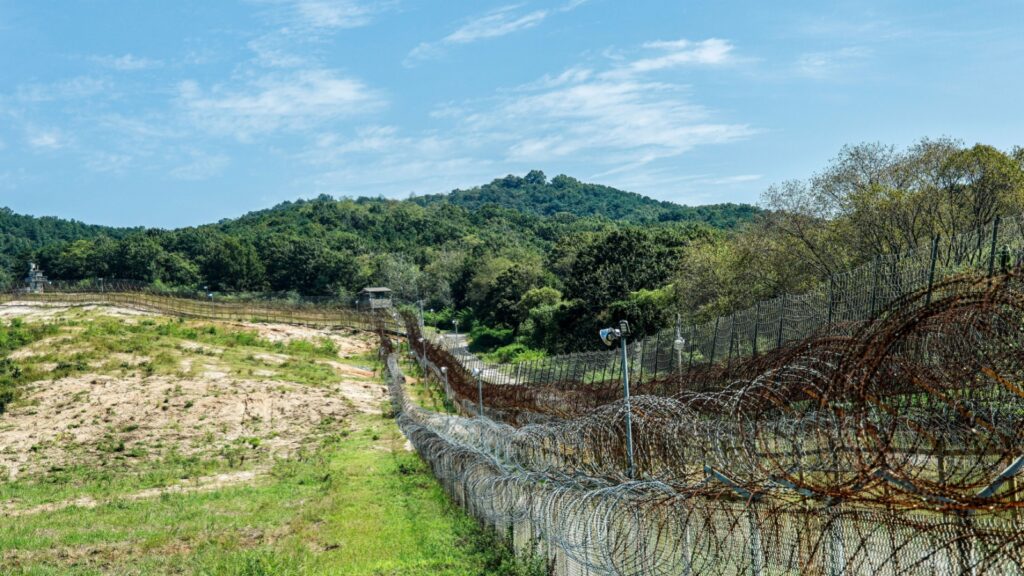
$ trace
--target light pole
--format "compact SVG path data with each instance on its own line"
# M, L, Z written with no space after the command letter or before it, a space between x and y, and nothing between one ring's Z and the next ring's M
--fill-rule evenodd
M675 334L675 338L673 342L673 349L676 353L676 369L679 373L680 383L682 380L682 353L686 345L686 341L682 338L681 333L680 317L678 313L676 317Z
M629 381L629 370L627 352L627 335L629 331L629 323L623 319L619 324L619 328L606 328L599 331L600 339L608 346L612 346L614 340L619 339L621 344L621 353L622 375L624 395L626 436L627 477L634 480L635 472L633 453L633 446Z
M444 388L445 392L446 400L445 404L446 412L448 412L448 407L451 402L450 397L448 378L448 371L447 367L441 367L441 372L444 378Z
M425 380L426 376L426 367L427 363L426 348L426 339L422 336L418 338L418 341L421 345L422 351L422 355L420 363L422 372Z
M473 370L473 374L476 378L476 381L478 389L478 417L484 417L483 393L482 390L482 374L483 370L478 367Z

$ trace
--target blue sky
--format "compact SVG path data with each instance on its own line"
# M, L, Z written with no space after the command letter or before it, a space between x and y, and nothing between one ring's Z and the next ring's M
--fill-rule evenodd
M481 184L506 174L542 169L682 203L754 202L771 183L810 176L847 144L872 140L903 147L924 136L946 136L1008 148L1023 143L1024 2L792 2L561 0L511 2L382 0L52 1L0 0L0 204L26 214L55 215L104 224L172 227L210 222L299 197L378 195L400 198Z

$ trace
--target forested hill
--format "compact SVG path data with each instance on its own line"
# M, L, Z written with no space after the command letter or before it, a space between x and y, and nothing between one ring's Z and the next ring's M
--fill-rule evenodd
M602 185L585 183L565 175L554 176L549 182L543 172L535 170L522 177L511 175L497 179L488 184L466 190L455 190L448 194L426 195L412 200L421 205L444 202L474 210L486 205L494 205L547 217L559 213L567 213L577 216L596 216L618 221L641 223L673 221L682 222L702 222L717 228L732 228L753 218L760 211L753 205L729 203L691 207L654 199Z
M463 326L495 327L494 343L509 343L513 331L524 344L553 351L571 346L593 347L593 324L606 316L626 314L641 330L660 326L676 262L692 242L709 240L753 218L759 212L751 206L729 205L689 208L559 176L549 182L536 170L523 178L510 176L472 190L404 200L378 198L336 199L329 196L291 202L208 225L172 230L107 228L49 218L34 218L0 211L0 289L23 277L30 261L38 263L51 279L72 282L98 277L131 279L189 291L209 287L220 299L239 292L273 292L284 298L325 297L351 302L356 292L367 285L389 285L404 302L423 299L442 314L436 321L450 325L451 315L459 315Z
M47 245L105 236L111 238L121 238L130 233L141 229L115 228L85 224L77 221L50 217L36 217L16 214L8 208L0 207L0 284L4 280L4 269L11 270L16 264L16 256L33 252Z

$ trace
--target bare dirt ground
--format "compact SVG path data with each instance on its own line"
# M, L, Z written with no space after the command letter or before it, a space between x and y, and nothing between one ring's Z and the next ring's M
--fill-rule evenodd
M121 501L131 501L157 497L167 494L211 492L236 485L251 483L263 473L263 469L254 469L220 474L196 478L170 486L143 490L118 497ZM0 513L7 517L13 517L52 512L72 507L95 508L104 502L88 496L19 509L8 503L0 503Z
M210 361L211 347L183 341L176 346L185 373L195 364L203 369L183 377L167 374L148 376L138 373L127 375L86 374L35 382L26 389L24 399L0 417L0 480L42 474L51 469L115 458L156 459L172 450L182 455L223 453L225 449L250 448L270 457L287 457L357 412L379 413L387 395L383 383L368 381L374 372L342 362L343 358L371 354L376 347L373 335L274 324L266 325L231 322L220 326L257 331L264 339L317 341L327 337L338 346L339 360L316 360L336 370L338 380L326 386L312 386L274 380L272 366L293 359L286 354L260 353L251 371L242 378ZM48 321L68 312L134 318L142 313L109 307L34 306L16 302L0 306L0 318L22 317L27 321ZM71 349L77 343L64 333L13 353L10 358L26 358L42 350ZM145 357L118 359L131 366L147 361Z
M56 303L42 303L23 301L11 301L0 305L0 318L21 318L27 321L42 321L71 313L82 314L94 311L98 311L104 315L121 318L133 318L151 316L156 316L148 312L131 309L90 304L82 305L64 305Z

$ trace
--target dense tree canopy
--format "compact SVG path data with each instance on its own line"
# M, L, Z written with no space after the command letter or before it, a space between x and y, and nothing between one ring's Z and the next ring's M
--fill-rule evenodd
M400 201L378 198L301 200L206 226L173 230L112 229L49 218L31 218L0 209L0 283L11 283L34 259L53 279L75 281L97 277L118 277L219 292L254 291L352 301L353 293L367 285L389 285L403 302L423 301L429 320L448 328L455 317L486 348L502 347L502 360L535 349L556 352L595 348L597 328L626 318L640 335L670 324L678 312L688 321L708 319L786 292L801 292L834 274L879 256L914 249L936 235L947 237L987 224L998 215L1024 213L1024 150L1003 151L981 144L969 147L950 139L924 139L905 150L873 143L845 147L823 170L806 181L789 181L769 188L762 197L765 210L730 204L689 208L561 176L549 180L541 171L503 178L473 189Z
M518 339L549 350L594 346L590 329L607 316L606 309L638 290L657 289L669 281L678 252L694 238L706 236L716 226L728 228L749 220L759 211L751 206L726 205L689 208L561 176L551 179L535 170L524 177L509 176L472 190L400 201L377 198L339 199L327 196L287 203L216 224L175 230L113 229L48 218L33 218L0 211L1 283L23 275L29 260L37 261L52 279L73 282L97 277L133 279L170 286L219 292L273 292L292 297L328 297L350 302L355 292L367 285L389 285L403 301L424 300L427 308L450 311L441 317L461 316L467 329L475 325L497 329L496 343ZM580 334L579 338L563 338L562 334Z
M753 224L732 235L718 234L686 251L679 264L675 285L678 299L697 317L709 318L785 292L800 292L834 274L871 261L877 256L913 250L937 236L947 238L988 224L998 215L1024 214L1024 150L1018 148L1008 153L980 144L969 147L951 139L924 139L905 150L873 143L845 147L823 171L806 181L790 181L770 188L763 194L763 204L770 209Z

